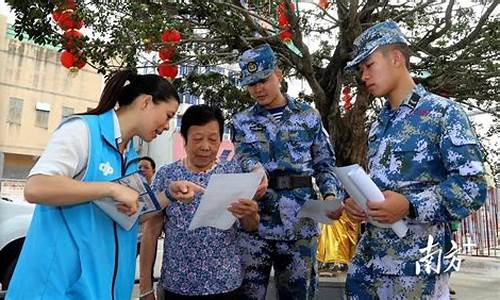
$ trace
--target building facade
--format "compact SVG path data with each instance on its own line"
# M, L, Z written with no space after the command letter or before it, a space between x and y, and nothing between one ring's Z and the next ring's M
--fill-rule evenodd
M59 49L51 46L36 45L26 37L21 42L16 38L12 26L7 23L5 16L0 15L0 77L0 195L14 200L24 200L23 191L26 177L37 159L43 152L53 132L65 116L86 111L97 106L103 84L103 76L87 66L74 75L61 65ZM185 110L191 105L204 103L203 100L184 92L181 96L181 103L177 118L171 121L171 130L165 132L149 144L137 139L135 144L142 155L153 157L158 167L184 157L184 141L180 134L180 120ZM226 130L219 154L223 155L225 159L231 159L233 155L233 146L230 141L229 131ZM182 66L179 77L185 76L191 71L200 71L193 67ZM219 70L209 70L203 67L203 72L212 71L222 72ZM155 73L155 70L148 70L144 73Z
M84 112L97 105L103 82L103 77L91 68L86 67L74 75L60 64L58 49L50 46L43 46L35 45L26 38L21 41L15 38L15 33L11 26L7 24L5 16L0 15L0 72L0 174L1 188L0 192L3 197L15 198L22 197L23 182L38 156L42 153L52 133L63 117L75 113Z

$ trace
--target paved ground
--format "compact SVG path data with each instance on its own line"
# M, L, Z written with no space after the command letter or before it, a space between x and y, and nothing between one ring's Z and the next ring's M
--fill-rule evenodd
M496 253L491 253L492 255L496 254L497 256L486 257L468 256L461 256L464 260L459 271L454 273L451 277L451 287L456 291L456 295L452 296L452 299L461 300L496 300L500 299L500 249L497 249ZM345 276L341 274L333 278L320 278L320 283L319 300L327 299L330 300L339 299L343 299L343 288L345 281ZM157 263L155 267L155 276L159 275L162 251L159 248ZM271 300L276 299L274 295L274 289L270 286L266 300ZM138 291L137 283L134 288L133 299L137 299ZM3 299L4 294L0 291L0 299ZM138 279L138 271L136 276Z
M484 300L500 300L500 249L496 251L497 257L462 256L464 259L459 271L454 273L451 277L451 287L456 291L456 295L451 299L462 300L473 300L477 299ZM320 278L320 287L319 300L327 299L331 300L343 298L343 288L345 281L345 276L341 274L333 278ZM162 251L159 248L157 263L155 267L155 275L159 275ZM271 300L276 299L274 295L275 292L271 285L266 300ZM134 289L134 300L138 293L138 284Z
M456 296L452 296L452 299L463 300L475 299L486 300L496 300L500 299L500 257L482 257L464 256L465 260L463 261L459 272L454 273L450 278L451 286L456 292Z

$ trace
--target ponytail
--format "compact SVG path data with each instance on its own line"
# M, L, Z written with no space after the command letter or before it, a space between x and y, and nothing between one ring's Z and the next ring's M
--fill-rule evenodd
M120 106L126 106L130 104L139 96L144 94L151 95L154 103L165 102L173 100L179 103L180 99L177 92L170 82L158 75L138 75L135 70L127 69L114 73L106 82L97 107L88 111L85 115L94 115L101 114L116 107L117 103Z

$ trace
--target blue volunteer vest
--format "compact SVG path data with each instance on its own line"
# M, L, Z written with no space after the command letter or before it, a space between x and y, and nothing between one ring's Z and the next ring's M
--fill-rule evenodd
M65 206L57 206L37 205L32 220L27 236L7 293L7 300L64 299L98 299L129 300L131 296L135 273L138 224L134 225L130 231L125 231L92 202L87 202L81 204ZM115 143L113 112L109 111L100 115L74 116L85 120L89 129L89 155L86 172L82 181L110 181L131 173L137 170L138 155L130 146L127 156L127 162L123 161Z

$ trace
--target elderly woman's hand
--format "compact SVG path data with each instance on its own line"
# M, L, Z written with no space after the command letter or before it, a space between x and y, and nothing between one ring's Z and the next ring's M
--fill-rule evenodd
M192 201L196 193L201 192L205 192L204 188L192 182L183 180L184 181L174 181L169 184L169 190L172 197L181 202L186 203Z
M234 216L240 219L241 218L254 215L258 213L258 207L257 203L253 200L249 199L239 199L238 201L231 203L230 207L228 209Z
M249 199L240 199L237 201L232 203L228 209L232 214L240 220L242 227L246 230L252 231L257 229L260 218L258 212L259 208L257 202L253 200Z

